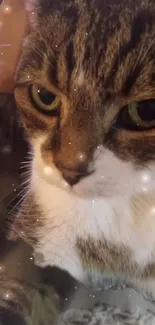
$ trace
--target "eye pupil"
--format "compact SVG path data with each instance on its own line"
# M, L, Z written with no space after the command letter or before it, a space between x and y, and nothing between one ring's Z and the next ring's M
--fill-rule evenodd
M53 93L44 88L38 88L37 90L39 98L40 98L41 102L45 105L51 105L55 99L56 97Z
M141 119L147 122L149 122L155 119L155 102L154 100L150 100L149 102L147 101L139 103L137 109L139 115Z
M149 99L151 100L147 100L138 102L131 102L120 111L117 122L119 126L128 130L148 130L154 128L155 128L155 99Z

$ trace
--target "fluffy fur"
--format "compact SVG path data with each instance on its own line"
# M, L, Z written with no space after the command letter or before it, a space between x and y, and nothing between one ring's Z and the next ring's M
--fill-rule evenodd
M105 276L118 276L133 284L146 290L154 296L155 258L155 173L154 154L155 150L154 127L145 131L126 128L121 122L121 111L131 102L155 99L155 29L154 25L155 13L155 4L153 0L119 0L105 0L43 1L29 1L28 10L30 24L23 45L21 58L17 69L15 94L17 105L20 110L23 122L33 148L32 177L30 184L30 193L25 200L22 209L13 226L13 232L22 237L33 246L36 263L42 266L55 265L67 271L79 280L86 282L92 277L98 284L98 279ZM61 99L59 113L48 116L39 112L34 105L29 94L31 84L37 84L51 91ZM66 172L73 175L78 171L83 175L75 185L71 186L66 181ZM32 19L31 10L35 7L35 14Z

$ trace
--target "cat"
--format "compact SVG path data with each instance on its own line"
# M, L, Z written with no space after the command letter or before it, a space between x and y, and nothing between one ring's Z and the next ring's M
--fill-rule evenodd
M155 297L155 153L155 23L155 0L30 0L25 2L29 22L15 76L15 97L22 121L32 147L31 178L28 193L12 226L9 238L21 237L33 247L35 263L41 267L56 266L68 272L80 282L91 283L96 286L103 281L104 277L118 277ZM57 296L48 292L52 289L46 287L50 303L44 313L44 320L34 312L35 316L28 324L55 324ZM42 302L47 297L44 290L44 297L37 301L46 307ZM36 287L36 292L42 293Z

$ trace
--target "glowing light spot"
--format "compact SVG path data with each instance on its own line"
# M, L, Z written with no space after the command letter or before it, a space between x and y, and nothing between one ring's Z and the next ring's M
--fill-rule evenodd
M84 153L80 153L78 154L78 158L80 161L84 161L86 159L86 155Z
M30 257L30 260L33 260L33 257Z
M5 267L2 265L0 265L0 272L4 272Z
M4 298L6 299L10 299L12 295L12 292L8 291L6 293L5 291Z
M69 185L66 181L64 182L63 183L63 187L66 189L70 188L69 187Z
M10 145L7 145L2 148L2 153L7 154L11 153L12 149Z
M95 203L95 200L92 200L92 203Z
M11 14L12 12L12 7L8 5L6 6L2 6L2 8L5 14Z
M46 176L50 176L52 173L52 168L48 166L44 167L44 173Z
M71 142L69 142L69 145L71 145Z
M150 180L150 175L146 173L143 173L142 176L142 180L144 183L148 183Z
M32 12L32 15L34 15L34 12Z
M152 210L153 213L155 213L155 207L153 207Z
M104 179L104 176L101 176L101 179Z
M86 36L88 36L88 33L86 31Z

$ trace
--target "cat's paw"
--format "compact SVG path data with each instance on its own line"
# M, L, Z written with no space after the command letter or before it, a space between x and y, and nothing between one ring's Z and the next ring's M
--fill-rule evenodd
M23 324L28 325L54 325L59 324L59 297L51 286L47 286L40 284L29 284L10 279L0 278L0 309L2 308L16 314L19 318L23 319Z

